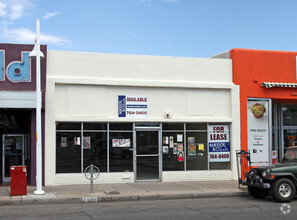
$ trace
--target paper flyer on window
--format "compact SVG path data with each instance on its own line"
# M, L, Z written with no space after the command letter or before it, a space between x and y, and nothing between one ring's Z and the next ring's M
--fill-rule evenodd
M195 156L196 154L196 144L194 143L190 143L192 144L188 144L188 155L192 155Z
M183 135L181 134L177 134L177 142L183 142Z
M61 137L61 147L67 147L67 137Z
M169 144L170 148L173 148L174 146L174 140L173 136L170 136L169 139Z
M131 142L130 139L112 139L112 147L129 147L131 146L130 143Z
M83 137L83 148L86 149L91 149L91 137Z
M168 146L163 146L163 154L168 154L169 153L169 149Z

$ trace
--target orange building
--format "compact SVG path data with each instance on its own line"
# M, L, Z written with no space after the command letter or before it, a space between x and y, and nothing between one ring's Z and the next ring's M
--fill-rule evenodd
M215 56L213 58L230 58L233 62L233 82L240 87L241 129L241 150L250 150L251 155L252 165L263 165L275 163L281 159L288 146L297 145L297 83L296 60L297 52L275 51L244 49L233 49L229 51Z

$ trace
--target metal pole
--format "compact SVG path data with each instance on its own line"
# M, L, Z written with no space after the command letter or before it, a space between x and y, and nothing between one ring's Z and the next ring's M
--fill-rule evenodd
M93 193L93 164L91 164L91 193Z
M36 97L37 95L36 104L36 191L34 191L34 194L39 195L45 194L45 193L42 189L42 142L41 121L41 108L42 102L41 83L40 62L40 20L36 18Z

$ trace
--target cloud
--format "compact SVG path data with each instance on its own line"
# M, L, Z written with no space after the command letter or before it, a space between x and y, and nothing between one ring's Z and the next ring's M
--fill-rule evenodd
M31 31L31 30L24 28L13 28L15 29L7 30L1 30L1 37L10 41L13 41L17 43L34 43L36 37L36 33ZM71 41L65 38L57 36L51 35L49 35L41 33L40 35L40 39L41 43L46 44L63 45L71 43Z
M0 17L2 17L4 19L11 20L9 21L14 21L23 17L25 11L29 8L33 6L32 0L0 0Z
M39 0L0 0L0 42L19 43L23 44L26 43L30 44L34 44L35 39L36 35L35 31L31 31L29 28L23 27L18 26L18 21L26 15L30 14L31 9L35 7L35 2ZM71 41L65 38L60 36L41 33L40 36L40 40L42 44L57 45L68 45L72 43ZM43 15L42 19L46 20L50 18L59 14L58 12L50 12Z
M41 38L41 43L43 43L43 42L47 44L61 45L70 44L71 42L71 41L65 38L57 36L52 35L48 35L44 34L41 33L40 40Z
M11 13L9 13L9 16L10 20L16 20L22 17L24 8L24 6L20 4L16 4L12 5L11 9Z
M49 12L45 14L42 18L42 19L46 20L59 14L58 12Z
M1 17L5 17L7 14L6 10L5 10L7 6L5 6L7 5L1 2L0 3L0 15Z

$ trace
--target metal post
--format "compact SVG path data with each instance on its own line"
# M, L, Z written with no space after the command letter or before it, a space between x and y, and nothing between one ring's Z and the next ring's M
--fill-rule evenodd
M36 94L37 98L36 102L36 191L34 191L34 194L39 195L45 194L45 193L42 189L42 142L41 121L41 105L42 101L41 88L41 83L40 62L40 20L36 18Z
M99 168L95 166L92 163L91 165L85 168L84 173L85 177L91 181L91 188L90 193L93 193L93 181L99 177L100 172Z
M93 164L91 164L91 193L93 193Z

